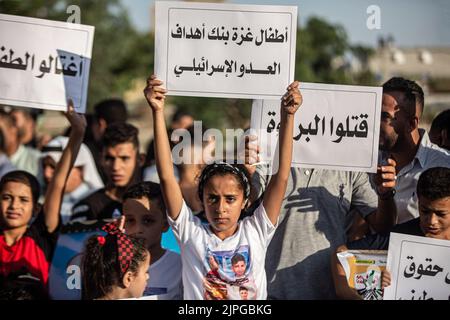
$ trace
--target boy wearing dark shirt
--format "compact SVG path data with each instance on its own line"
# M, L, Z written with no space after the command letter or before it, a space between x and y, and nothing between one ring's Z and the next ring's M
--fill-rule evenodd
M136 183L140 182L141 178L140 168L142 164L139 154L138 129L131 124L123 123L117 123L108 126L103 137L103 154L102 152L104 171L107 175L107 179L106 188L100 189L78 203L73 207L71 220L90 220L114 218L119 218L122 211L122 197L128 187Z

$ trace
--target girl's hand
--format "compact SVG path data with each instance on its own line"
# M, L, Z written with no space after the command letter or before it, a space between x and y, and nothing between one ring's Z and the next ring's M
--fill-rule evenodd
M147 85L144 90L144 94L146 98L148 103L154 112L163 110L165 98L166 96L167 90L162 87L163 82L161 80L157 79L155 75L151 75L147 80Z
M71 130L77 134L77 135L81 135L83 137L87 126L87 122L85 116L82 114L77 113L74 111L74 107L72 99L68 99L68 107L67 112L63 112L69 122L71 126Z
M282 107L285 112L292 115L296 112L302 103L303 99L301 94L299 90L299 81L295 81L288 86L286 94L282 97Z
M244 162L246 168L251 176L253 175L256 170L256 164L258 164L260 160L259 154L260 150L259 146L257 142L258 138L256 135L248 135L250 136L245 136L245 148L244 159L240 159Z
M390 273L387 269L383 271L382 272L382 287L383 289L391 285L391 278Z

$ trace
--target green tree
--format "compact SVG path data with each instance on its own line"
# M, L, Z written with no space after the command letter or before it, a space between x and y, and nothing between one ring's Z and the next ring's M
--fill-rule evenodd
M316 17L313 17L308 20L304 29L298 29L297 36L296 67L299 67L297 75L299 80L332 83L347 83L350 81L346 77L344 71L333 67L333 61L337 58L342 58L349 47L346 33L342 26L330 24L324 20ZM305 72L304 75L299 72Z
M370 70L369 65L369 61L371 57L375 54L375 50L373 48L360 45L351 46L351 51L353 55L358 61L360 65L361 69L353 75L353 83L363 85L377 85L378 83L375 78L374 74Z

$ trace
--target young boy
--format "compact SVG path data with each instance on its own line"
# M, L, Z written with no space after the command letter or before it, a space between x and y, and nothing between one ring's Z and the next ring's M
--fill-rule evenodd
M103 159L104 167L108 180L105 188L100 189L82 200L73 207L71 220L91 220L115 218L119 218L122 211L122 197L128 187L136 183L141 181L140 168L142 162L139 156L139 152L138 129L131 124L123 123L116 123L107 127L103 137Z
M243 278L241 277L245 276L246 267L246 263L245 259L243 255L239 253L237 253L231 258L232 269L235 274L236 279Z
M450 168L436 167L424 171L419 178L417 186L417 192L419 208L419 217L404 223L394 226L391 232L427 237L445 240L450 240ZM336 253L350 249L375 250L387 250L389 245L390 233L385 234L375 234L359 240L348 243L347 246L343 245L336 250ZM347 299L362 299L353 289L348 286L343 267L337 260L336 255L332 255L332 271L335 283L336 293L340 298ZM383 272L383 287L389 285L390 279L389 272Z
M182 299L182 285L181 270L182 268L180 255L172 251L162 248L161 243L162 233L168 230L168 225L165 213L166 209L163 201L159 184L151 182L141 182L141 183L131 186L124 195L123 212L125 219L125 232L130 235L139 238L145 239L145 243L151 255L151 264L149 269L150 279L144 294L145 299L158 300L178 300Z
M38 204L40 186L36 178L32 175L24 171L14 171L7 174L0 180L0 277L7 277L13 274L28 274L39 279L43 287L47 288L48 282L49 268L56 242L58 227L60 223L59 213L67 179L78 153L85 130L86 124L85 117L74 112L72 104L69 102L69 111L65 114L71 125L72 129L69 141L57 166L53 177L47 189L44 203L42 207ZM29 225L32 218L37 215L35 221Z
M239 288L239 292L241 299L242 300L248 300L248 289L245 287L241 287Z

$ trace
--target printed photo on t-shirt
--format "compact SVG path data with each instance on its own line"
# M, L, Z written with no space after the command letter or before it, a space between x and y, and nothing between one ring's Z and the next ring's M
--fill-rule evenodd
M204 298L207 300L249 300L256 299L256 286L251 272L250 249L248 245L243 245L234 250L224 251L212 251L208 249L205 259L205 265L207 272L203 280L204 290Z

